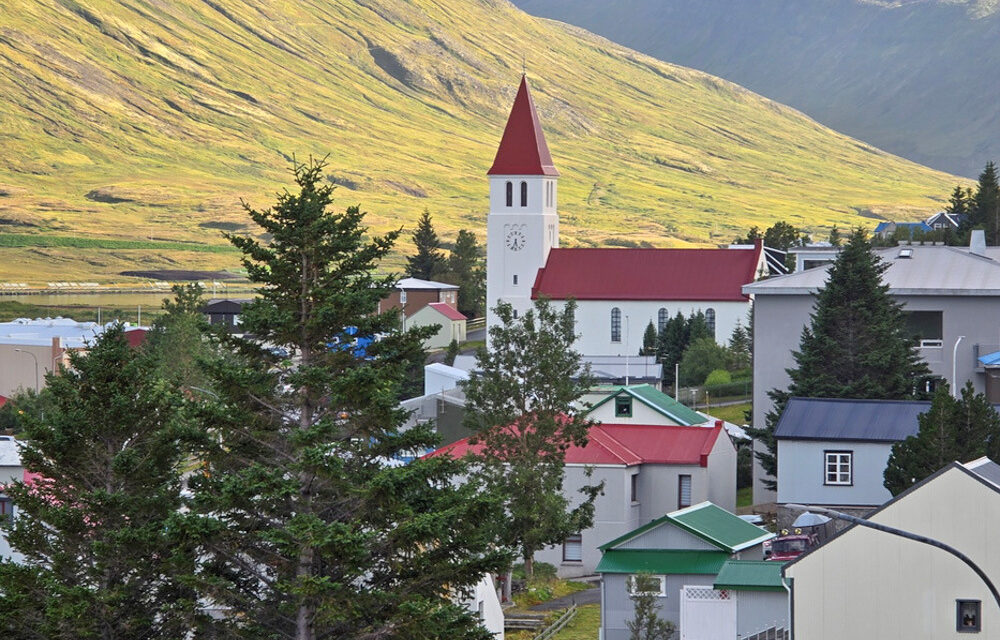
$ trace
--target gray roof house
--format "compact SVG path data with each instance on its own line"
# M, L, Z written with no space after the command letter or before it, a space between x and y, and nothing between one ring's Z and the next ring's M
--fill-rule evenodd
M876 253L889 265L883 276L891 295L903 305L913 334L919 339L920 354L933 373L951 381L960 386L970 379L978 391L986 393L992 402L1000 402L1000 370L996 370L997 378L989 378L978 356L1000 351L997 320L1000 316L1000 247L985 247L981 234L974 234L972 247L924 246L902 246L878 249ZM790 380L785 370L794 366L792 352L798 348L800 336L814 306L814 293L825 284L829 265L744 285L743 292L754 298L753 424L762 425L773 405L767 393L770 389L786 389ZM777 497L761 484L761 471L758 466L755 470L754 503L773 502Z
M883 485L883 475L892 445L918 432L918 416L928 410L931 402L911 401L797 398L790 399L775 429L775 435L778 445L778 504L793 503L871 509L890 499L891 495Z

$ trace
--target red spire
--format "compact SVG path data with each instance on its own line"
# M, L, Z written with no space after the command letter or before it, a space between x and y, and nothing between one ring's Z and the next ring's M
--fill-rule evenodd
M524 75L522 79L494 161L487 175L543 175L558 176L559 172L555 169Z

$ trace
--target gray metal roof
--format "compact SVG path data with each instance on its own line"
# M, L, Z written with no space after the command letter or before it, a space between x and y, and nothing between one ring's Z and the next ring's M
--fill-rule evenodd
M1000 466L985 456L976 460L963 464L966 468L1000 488Z
M960 247L914 245L882 248L875 251L889 266L883 276L884 282L889 285L890 292L896 295L936 295L961 296L1000 295L1000 253L993 247L987 248L986 256L972 255L968 248ZM768 294L787 295L814 293L826 283L829 264L808 270L755 282L743 286L742 290L744 294L764 295Z
M913 401L842 399L791 398L775 429L775 437L779 439L866 441L890 442L899 441L918 432L918 416L930 407L930 401Z

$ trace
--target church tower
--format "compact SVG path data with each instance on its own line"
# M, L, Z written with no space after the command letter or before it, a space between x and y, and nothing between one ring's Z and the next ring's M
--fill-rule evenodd
M532 306L531 292L538 270L545 265L550 249L558 246L559 237L556 184L559 173L553 164L526 81L523 76L493 164L488 172L490 200L487 228L487 328L498 320L492 310L499 300L511 304L519 317Z

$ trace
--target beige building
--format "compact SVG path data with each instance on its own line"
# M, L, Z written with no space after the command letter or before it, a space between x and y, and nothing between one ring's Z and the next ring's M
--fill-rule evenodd
M453 306L444 302L435 302L427 304L405 319L405 329L416 327L435 325L441 326L438 332L424 341L424 348L429 350L445 348L454 340L462 344L466 339L466 316L457 311Z
M791 585L792 632L794 640L841 640L845 638L877 638L881 640L937 640L975 636L1000 639L1000 608L983 581L963 562L947 552L928 545L864 527L853 526L824 545L786 565L784 579ZM1000 582L1000 545L996 544L1000 525L1000 466L984 458L967 464L953 463L887 503L868 517L875 522L935 539L963 552L987 574Z

